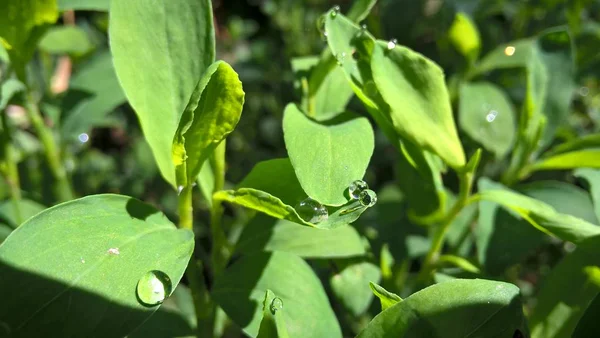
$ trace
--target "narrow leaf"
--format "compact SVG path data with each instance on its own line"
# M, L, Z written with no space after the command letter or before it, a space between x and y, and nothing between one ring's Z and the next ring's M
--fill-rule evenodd
M369 281L369 285L374 295L378 297L381 303L381 312L396 304L402 301L402 298L396 294L388 291L379 285Z
M580 167L600 168L600 148L593 148L591 149L580 150L576 151L563 153L546 158L541 159L532 165L529 169L530 172L544 170L549 170L572 169Z

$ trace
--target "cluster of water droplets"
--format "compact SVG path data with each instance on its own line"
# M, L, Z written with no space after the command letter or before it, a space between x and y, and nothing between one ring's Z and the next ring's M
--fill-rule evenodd
M350 185L348 189L349 196L353 199L359 201L363 206L367 207L371 207L375 205L377 201L377 196L374 191L369 189L369 187L367 183L361 180L354 180Z
M161 271L156 270L152 270L143 275L138 282L136 290L138 299L143 305L150 306L155 306L160 304L171 294L172 288L172 283L168 275Z

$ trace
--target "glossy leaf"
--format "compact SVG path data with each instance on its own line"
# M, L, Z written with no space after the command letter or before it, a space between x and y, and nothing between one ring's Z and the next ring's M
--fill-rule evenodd
M75 26L57 26L48 30L39 43L39 48L45 52L52 54L67 54L75 56L80 56L90 51L94 47L88 38L86 32L82 29Z
M175 164L177 186L185 186L194 182L205 160L212 154L214 149L234 130L241 116L244 100L244 93L237 74L230 65L222 61L217 61L208 68L198 83L180 120L173 142L173 160Z
M343 226L327 231L299 225L285 220L279 220L263 215L257 215L244 229L236 245L236 251L242 253L249 253L263 251L270 252L279 251L294 254L300 257L311 258L339 258L365 255L365 247L358 232L351 226Z
M369 285L374 295L378 297L381 303L381 312L396 304L402 301L402 298L397 295L386 290L382 287L376 283L370 282Z
M597 219L600 220L600 170L593 169L587 168L579 168L574 173L575 176L580 177L584 179L588 182L591 195L593 201L595 213Z
M63 11L72 10L85 10L104 11L108 11L110 6L110 0L58 0L58 6L59 10Z
M224 273L215 281L212 293L213 298L218 304L236 324L240 326L247 335L254 337L258 334L259 327L263 312L261 306L267 289L272 290L283 302L283 317L290 337L305 337L309 336L324 337L341 337L341 331L326 294L319 280L308 264L295 255L278 252L276 253L261 253L245 256L226 269Z
M136 112L146 139L151 148L162 175L172 186L176 187L175 168L172 157L173 140L181 117L199 80L207 68L214 62L215 46L211 2L207 0L164 1L128 0L113 0L111 4L109 33L111 50L117 75L130 103Z
M498 336L515 337L518 330L524 338L528 333L518 288L514 285L502 282L486 280L479 280L455 279L450 281L439 283L415 293L377 315L357 337L432 337L461 338L470 336L475 337L489 337Z
M477 27L471 18L465 12L457 12L448 33L450 41L461 54L466 57L469 62L477 61L481 47L481 39Z
M308 196L323 204L338 206L345 204L348 200L346 196L348 187L352 182L363 178L374 149L374 137L372 128L368 120L348 113L324 124L313 121L302 113L296 105L290 104L285 108L283 123L284 136L287 150L296 175L303 189Z
M25 82L26 78L25 67L32 57L37 46L37 43L47 28L57 20L59 15L57 7L56 0L21 0L17 1L7 1L3 3L3 8L0 12L0 42L6 50L17 76L21 81Z
M285 338L289 337L288 335L283 316L283 304L280 298L275 295L271 290L267 289L265 293L263 304L263 318L260 324L259 330L257 338Z
M486 149L494 154L498 158L502 157L510 151L514 143L516 127L515 122L515 113L512 105L508 97L500 88L489 82L474 82L463 84L460 89L459 124L462 130L471 138L482 145Z
M369 287L371 281L379 284L381 277L381 273L379 267L369 262L356 262L358 263L350 264L330 278L330 283L333 293L345 308L349 310L354 316L358 316L364 313L370 305L374 295Z
M530 325L533 338L540 338L571 337L579 319L584 315L585 310L600 291L600 286L590 282L591 278L586 272L586 266L600 266L600 237L596 236L581 242L573 252L569 254L555 267L545 279L537 296L538 301L530 317Z
M141 304L136 295L137 282L147 271L158 270L167 275L173 287L177 285L186 267L194 246L193 233L187 230L178 230L162 213L150 206L132 198L119 195L94 195L61 204L41 212L14 231L0 247L0 263L3 277L0 281L1 289L13 291L3 296L3 305L0 309L0 318L13 334L22 336L52 335L71 336L124 336L145 321L158 307L148 307ZM27 285L26 289L13 287L19 284Z

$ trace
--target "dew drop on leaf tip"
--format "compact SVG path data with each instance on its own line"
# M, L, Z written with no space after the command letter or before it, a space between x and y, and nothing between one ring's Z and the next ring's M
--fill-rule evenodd
M333 7L330 12L330 16L333 18L334 18L338 15L340 11L340 7L337 5Z
M272 314L275 314L278 310L283 309L283 302L281 298L277 297L275 297L272 301L270 305L270 310Z
M355 180L349 185L348 190L349 196L353 199L358 199L360 195L360 193L369 188L368 184L365 181L361 180Z
M298 214L304 221L316 224L317 223L327 220L329 215L327 208L320 203L315 200L311 198L307 198L301 202L294 208Z
M371 207L375 205L377 201L377 196L376 194L373 190L367 189L361 192L360 191L359 197L358 199L361 204L366 207Z
M168 275L161 271L156 270L152 270L143 275L138 282L136 290L138 299L143 305L150 306L160 305L171 293L172 287L172 283Z

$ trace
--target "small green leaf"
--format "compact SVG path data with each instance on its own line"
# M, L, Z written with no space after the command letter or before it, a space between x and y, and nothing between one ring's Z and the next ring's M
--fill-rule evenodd
M22 199L18 201L21 217L24 221L44 210L46 207L34 201L27 199ZM5 223L13 228L16 228L20 225L17 221L15 213L14 204L12 201L5 201L0 204L0 219Z
M287 204L293 206L307 197L299 183L291 163L288 158L277 159L259 162L253 168L247 176L238 184L237 188L251 188L265 192L274 196L280 199Z
M565 153L574 152L579 150L583 150L591 148L600 148L600 134L597 133L583 136L561 144L544 153L544 157L552 157L556 155Z
M516 127L515 122L515 113L512 105L508 97L500 88L489 82L474 82L463 84L460 89L459 124L462 130L474 140L481 144L486 149L494 153L497 158L501 158L510 151L514 143Z
M234 130L241 116L244 100L244 93L237 74L230 65L222 61L217 61L208 68L198 83L180 120L173 142L173 160L177 174L177 186L186 186L195 180L205 160L211 155L213 151L226 136Z
M129 101L138 116L144 135L150 146L162 175L172 186L176 187L175 165L172 158L173 140L182 115L198 82L208 67L214 62L215 46L211 0L201 0L165 1L150 6L146 0L112 0L110 7L110 20L109 33L111 50L117 75Z
M334 313L329 304L327 296L318 278L307 263L295 255L279 252L274 253L259 253L242 257L232 265L215 281L212 293L213 298L234 322L240 326L247 335L254 337L258 334L261 319L263 315L263 304L266 290L270 290L281 299L283 306L283 317L290 337L341 337L342 333Z
M479 268L468 260L459 256L451 255L441 255L437 261L441 264L448 264L459 268L467 272L475 274L480 274L481 272Z
M283 123L284 136L287 150L295 172L302 187L308 196L323 204L337 206L345 204L348 200L346 196L348 186L355 180L362 179L368 165L374 149L374 137L372 128L367 118L361 118L349 113L340 116L336 119L323 124L313 121L302 113L296 105L290 104L285 108Z
M261 251L270 252L276 251L287 252L305 258L340 258L365 255L364 245L358 232L351 226L343 226L327 231L299 225L285 220L279 220L263 215L256 215L245 227L236 244L236 251L242 253L249 253Z
M448 32L450 40L454 46L462 55L466 57L469 62L475 62L478 58L481 47L481 39L477 27L471 18L465 12L457 12L453 23Z
M583 178L587 181L590 187L590 191L594 206L595 213L598 220L600 220L600 170L598 170L587 168L579 168L574 173L575 176Z
M379 285L369 281L369 285L374 295L378 297L381 303L381 312L396 304L402 301L402 298L396 294L388 291Z
M15 96L17 93L25 91L26 88L24 84L18 80L14 79L8 79L1 84L0 89L0 110L4 110L4 109L8 104L13 96Z
M18 336L55 336L59 330L61 336L87 336L96 335L108 337L125 336L142 323L159 307L148 307L141 304L136 295L137 282L149 271L157 270L167 275L173 288L179 283L192 253L194 244L193 233L188 230L178 230L162 213L150 206L132 198L118 195L94 195L61 204L41 212L27 221L14 231L0 247L1 289L12 291L3 296L3 305L0 310L3 326L10 328L12 334ZM20 284L27 285L27 288L14 288Z
M473 280L461 279L455 279L431 286L415 293L377 315L358 336L359 338L390 337L441 337L450 338L507 336L512 337L517 337L516 332L520 332L520 336L527 337L528 333L526 321L522 311L522 305L518 288L511 284L495 281L477 279Z
M549 170L572 169L580 167L600 168L600 148L594 148L592 149L578 150L576 151L563 153L540 159L529 168L529 172L544 170Z
M3 1L2 8L0 12L0 42L6 50L9 56L12 65L19 80L26 82L25 67L32 57L37 46L38 41L42 36L46 29L58 19L59 13L57 7L56 0L20 0L16 1Z
M371 281L379 282L381 278L381 273L379 267L369 262L358 262L347 266L341 271L333 275L330 280L330 285L335 296L339 299L343 306L349 310L352 315L358 316L364 313L370 305L373 298L373 294L368 286Z
M265 293L265 297L263 303L263 318L260 324L259 330L257 338L287 338L288 335L283 316L284 309L282 300L274 294L271 290L267 289Z
M358 23L367 18L371 10L376 4L377 0L357 0L353 2L352 6L346 15L351 20Z
M108 12L110 5L111 0L58 0L58 7L60 11L77 10L84 10L103 11Z
M52 54L68 54L74 56L81 56L93 49L93 46L84 30L75 26L57 26L49 29L39 42L39 48L43 51Z
M565 257L558 265L554 267L544 281L537 295L537 303L529 319L532 337L537 338L571 337L576 326L588 306L600 291L600 287L592 282L590 276L585 272L587 266L600 266L600 237L596 236L579 243L576 249Z

